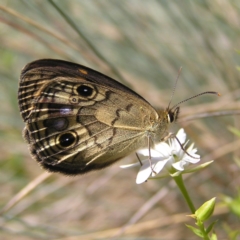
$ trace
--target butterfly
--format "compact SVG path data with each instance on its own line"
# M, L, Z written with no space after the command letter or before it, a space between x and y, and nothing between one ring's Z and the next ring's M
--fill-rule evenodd
M18 101L21 115L25 123L23 135L29 145L30 151L33 158L45 169L52 172L58 172L69 175L83 174L90 171L104 168L139 149L162 141L168 137L169 133L168 128L170 123L176 121L179 113L179 106L162 110L156 110L142 97L132 90L113 79L101 73L87 67L74 63L61 60L49 59L42 59L27 64L21 72L18 95Z

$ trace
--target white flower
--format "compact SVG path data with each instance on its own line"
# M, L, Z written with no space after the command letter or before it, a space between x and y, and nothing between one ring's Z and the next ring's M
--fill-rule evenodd
M192 143L188 148L185 148L188 142L186 142L186 134L182 128L177 132L176 138L169 138L168 143L164 142L161 142L155 145L154 149L150 149L151 157L151 165L150 167L149 154L149 149L143 149L138 151L138 155L140 156L140 159L144 157L146 159L141 161L142 165L137 176L136 183L139 184L145 182L149 177L154 178L164 177L169 176L174 176L178 175L182 173L191 172L199 170L199 167L193 169L187 170L188 164L197 164L200 160L200 155L196 154L197 150ZM139 165L138 163L122 166L120 168L126 168ZM206 164L202 164L200 168L206 167L210 162ZM179 143L180 142L185 150L184 151ZM179 142L175 139L178 138Z

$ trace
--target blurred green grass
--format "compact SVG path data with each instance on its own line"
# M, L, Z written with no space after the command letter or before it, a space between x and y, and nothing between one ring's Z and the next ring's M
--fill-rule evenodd
M82 38L65 20L50 1L1 1L0 8L0 113L0 158L1 172L0 176L1 190L0 207L4 207L11 198L43 172L31 158L21 135L23 124L19 114L17 103L17 90L20 71L26 63L41 58L58 58L80 63L97 70L118 80L124 80L128 85L156 107L167 107L178 70L182 66L183 68L173 101L175 103L200 92L211 90L221 92L222 98L211 96L200 97L183 104L181 108L182 116L193 115L197 112L230 110L239 111L239 73L238 69L240 56L237 52L240 48L240 1L145 1L141 0L83 1L53 1L74 23L81 32ZM47 239L62 238L114 228L119 228L129 222L133 216L140 215L138 222L148 221L159 218L163 219L188 210L178 191L170 184L167 190L167 195L160 196L154 204L150 201L168 184L168 180L152 181L140 186L135 185L136 170L128 171L119 170L119 165L131 162L135 154L105 170L71 178L55 174L38 186L13 207L2 215L0 233L4 239ZM239 154L237 140L227 127L232 126L239 128L239 116L231 115L178 123L173 130L183 126L200 151L201 155L216 160L211 167L190 177L187 183L190 193L199 205L204 201L222 193L234 197L239 186L239 169L232 158ZM173 223L168 226L150 227L148 231L139 229L124 236L137 240L145 236L149 239L160 236L164 239L193 239L191 234L186 230L183 223ZM220 237L227 238L221 224L226 223L234 229L239 225L239 220L229 212L218 216L221 220L216 229ZM145 214L141 207L146 205L150 208ZM96 238L102 235L97 233Z

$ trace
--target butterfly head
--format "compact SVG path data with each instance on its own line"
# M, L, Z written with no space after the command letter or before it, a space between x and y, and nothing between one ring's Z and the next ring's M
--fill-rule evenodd
M165 109L157 110L158 118L158 120L153 122L152 129L151 131L155 133L154 134L157 142L158 141L162 141L163 138L165 138L165 136L169 134L168 129L170 124L176 122L178 118L180 107L178 106L175 108L170 108Z

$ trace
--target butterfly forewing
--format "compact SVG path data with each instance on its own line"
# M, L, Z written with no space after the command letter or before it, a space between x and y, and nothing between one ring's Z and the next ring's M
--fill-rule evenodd
M59 60L53 60L47 59L33 62L27 65L22 71L19 89L19 105L21 114L26 124L24 135L29 143L31 152L34 158L45 168L51 171L56 171L68 174L75 174L88 172L88 171L105 167L109 165L133 151L141 147L146 146L147 140L146 133L158 119L158 114L151 105L140 96L120 83L104 75L86 67L76 64Z

